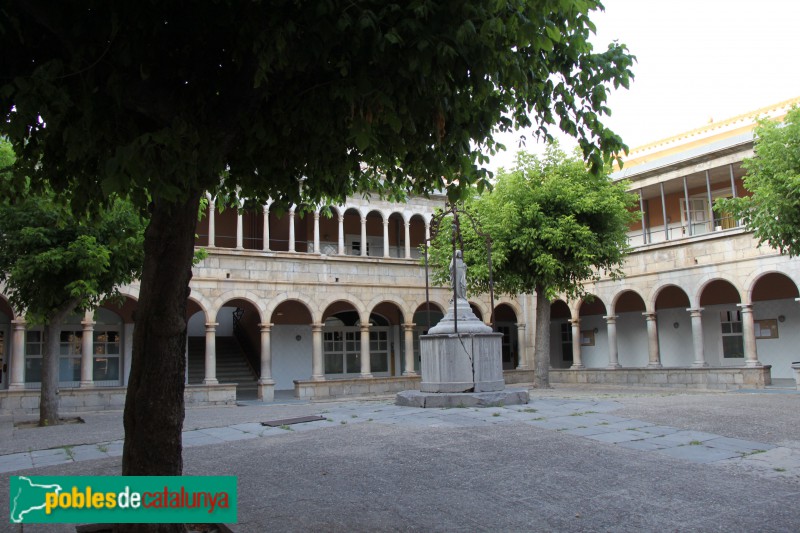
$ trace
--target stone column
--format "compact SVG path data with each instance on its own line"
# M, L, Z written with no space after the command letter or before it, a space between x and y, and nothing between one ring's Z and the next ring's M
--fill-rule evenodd
M522 323L516 323L517 333L517 347L518 363L517 370L528 370L527 357L527 347L525 342L526 338L525 332L526 328L526 324Z
M236 238L236 250L243 250L243 214L239 211L237 205L237 215Z
M338 217L338 255L345 255L345 248L344 231L343 224L344 216L340 214Z
M573 363L570 369L582 369L586 367L582 364L581 351L580 324L580 319L574 319L570 321L572 328L572 339Z
M258 381L258 398L263 401L270 401L274 400L274 386L275 382L272 378L271 338L271 327L274 325L270 323L259 323L261 334L260 365L260 377Z
M429 221L425 221L425 235L426 243L430 245L430 237L431 239L430 232L430 223Z
M405 248L405 258L410 260L411 256L410 233L410 221L404 222L404 232L405 242L404 240Z
M9 375L9 390L23 390L25 387L24 379L25 357L25 340L26 322L22 319L12 320L13 330L12 348L11 357L9 361L10 374Z
M320 245L320 213L317 209L314 213L314 245L313 243L314 248L313 252L317 254L321 254Z
M707 367L709 366L705 359L704 350L704 344L702 326L702 314L703 308L690 309L690 308L686 310L690 313L692 326L692 332L694 352L694 362L692 363L692 367Z
M215 322L209 322L205 324L205 376L203 382L203 384L209 385L218 384L218 381L216 377L216 344L215 340L216 326L219 324Z
M312 329L312 374L311 379L317 381L325 380L323 361L323 335L322 337L323 324L319 323L315 323L311 325Z
M270 237L269 222L269 206L264 204L263 209L263 238L262 236L263 243L262 247L263 251L270 251L269 242Z
M289 243L288 247L290 252L296 252L295 233L295 209L293 206L289 211Z
M662 368L660 357L656 313L643 312L647 322L648 344L649 361L647 367L650 368Z
M755 334L755 328L754 319L752 311L752 304L736 304L741 308L745 363L747 367L761 367L762 365L758 359Z
M617 337L616 320L618 317L614 315L603 316L607 324L608 344L609 350L609 360L607 368L612 369L621 368L618 356L618 346Z
M79 388L90 388L94 386L93 375L93 338L94 328L93 313L88 313L82 322L83 330L81 352L81 378Z
M215 201L209 194L208 197L209 201L208 206L208 214L209 218L208 227L208 248L215 248Z
M362 216L360 220L361 224L361 231L360 235L361 243L360 255L363 257L367 255L367 228L366 226L367 222L367 218Z
M369 335L369 324L362 324L360 334L360 348L361 370L360 377L364 378L368 378L372 377L371 370L370 348Z
M383 256L386 258L390 257L389 238L389 220L385 219L383 222L383 249L384 247Z
M414 359L413 336L413 329L415 325L414 323L406 323L402 325L404 329L405 367L404 376L415 376L417 374L414 368Z

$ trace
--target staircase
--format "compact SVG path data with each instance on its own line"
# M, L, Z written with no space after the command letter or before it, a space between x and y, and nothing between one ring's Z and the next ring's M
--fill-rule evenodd
M250 367L236 339L232 337L216 337L216 376L219 383L237 383L237 399L255 399L257 395L257 376ZM188 337L188 383L193 384L201 384L205 376L205 337Z

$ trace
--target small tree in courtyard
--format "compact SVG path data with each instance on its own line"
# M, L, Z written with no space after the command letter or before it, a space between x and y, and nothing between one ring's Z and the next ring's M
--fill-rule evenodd
M550 299L560 292L576 299L585 293L584 282L602 276L617 278L622 274L620 267L627 250L627 231L630 223L637 219L635 196L626 192L624 183L613 183L606 174L593 175L581 160L568 156L556 145L550 145L542 158L521 151L511 172L501 171L493 190L474 197L465 203L465 209L477 219L483 231L492 238L492 266L495 291L511 295L535 293L537 297L535 363L535 386L549 387L550 345L549 341ZM481 293L489 290L488 264L484 240L475 233L470 223L462 219L460 225L464 241L464 258L469 267L470 291ZM436 280L443 282L451 254L450 231L441 231L432 251L432 262L438 266Z
M715 209L742 220L747 228L753 231L760 244L766 242L782 254L788 253L790 257L800 255L800 108L793 108L786 116L783 123L767 120L760 121L755 131L755 156L741 163L747 172L744 178L744 186L753 195L719 200L715 203Z
M0 59L0 132L8 135L18 152L17 174L30 176L35 186L48 182L76 190L75 201L90 205L104 204L112 193L126 194L150 213L124 420L123 474L135 475L180 475L183 468L181 438L184 409L186 314L198 204L203 193L235 192L261 205L271 198L277 208L321 201L340 202L357 189L401 200L407 192L423 193L442 188L457 177L461 186L487 180L486 153L501 148L492 138L494 131L531 126L543 137L555 126L579 138L584 156L597 171L611 155L625 148L620 138L603 126L608 88L629 84L633 59L618 42L597 53L588 40L594 28L589 16L603 5L594 0L476 2L469 0L394 3L374 0L245 2L228 0L185 4L165 2L99 2L83 5L18 0L6 4L0 25L3 53Z
M5 282L5 291L13 307L24 314L28 324L43 326L40 410L39 425L58 425L59 335L62 324L71 313L95 308L104 300L114 297L120 284L130 283L140 275L143 256L143 238L144 222L129 203L119 199L112 201L108 209L102 209L91 219L73 214L68 202L48 188L35 192L23 189L12 197L0 200L0 280ZM2 186L8 191L8 172L3 172ZM0 148L7 155L8 143L0 141ZM4 159L10 164L13 155Z

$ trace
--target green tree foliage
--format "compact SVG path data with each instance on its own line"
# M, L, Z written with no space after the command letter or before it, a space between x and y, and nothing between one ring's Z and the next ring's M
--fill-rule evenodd
M769 120L760 120L755 131L755 157L745 160L742 165L747 172L744 178L744 186L753 195L719 200L715 203L715 210L726 213L742 220L747 228L753 231L760 244L767 242L770 246L791 257L800 255L800 108L795 107L788 113L782 123Z
M488 173L480 167L498 146L492 133L527 125L546 138L554 126L576 136L594 170L625 147L619 137L602 125L609 88L629 85L633 57L618 42L597 53L588 40L594 28L589 15L603 6L596 0L415 1L400 3L366 0L198 2L191 6L170 2L88 2L80 5L21 0L5 3L0 21L1 56L0 132L8 135L20 155L17 174L77 191L73 202L101 205L114 192L130 196L139 205L150 204L151 220L144 240L146 250L125 415L126 439L122 465L124 474L180 475L186 307L198 203L204 189L214 194L235 191L256 205L271 196L277 208L325 199L335 203L356 190L369 190L395 197L442 188L448 183L485 185Z
M626 192L625 183L611 181L606 174L595 175L589 171L583 161L566 155L557 145L550 145L542 158L521 151L511 172L501 172L493 190L473 197L465 203L465 210L476 219L478 228L492 238L492 266L495 292L511 294L537 294L536 361L537 386L547 386L547 369L549 365L549 320L550 298L561 292L574 299L585 294L585 281L604 276L616 278L622 274L620 267L627 251L627 229L637 218L635 196ZM487 249L484 238L477 234L466 216L460 216L460 225L471 291L485 293L489 286ZM431 262L437 266L435 279L440 283L445 281L452 250L450 219L445 219L444 229L437 238L431 253Z
M114 200L108 209L102 209L92 218L74 215L64 197L46 188L36 193L32 192L0 202L0 280L5 283L4 291L15 310L24 314L27 322L44 326L43 338L42 382L40 408L40 425L58 424L58 404L57 393L60 326L70 313L96 308L102 302L117 295L119 285L132 282L140 276L143 257L143 240L144 222L130 203L119 199ZM6 158L8 143L0 142L4 161L9 164L14 157ZM3 171L3 185L9 174Z

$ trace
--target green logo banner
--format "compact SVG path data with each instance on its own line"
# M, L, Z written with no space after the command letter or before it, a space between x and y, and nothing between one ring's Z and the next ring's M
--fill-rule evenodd
M16 523L237 523L237 479L232 476L11 476L9 497L10 521Z

